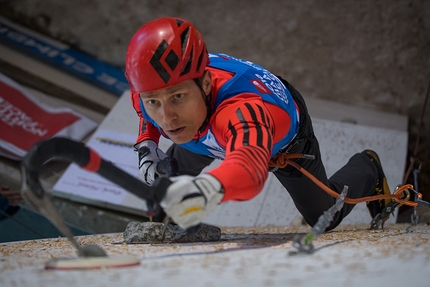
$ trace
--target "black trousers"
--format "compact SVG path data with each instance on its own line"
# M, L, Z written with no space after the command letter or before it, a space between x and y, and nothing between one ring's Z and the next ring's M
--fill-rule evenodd
M280 78L291 93L300 110L300 130L296 138L289 146L288 153L300 153L315 155L315 160L305 159L294 159L294 161L312 174L323 183L338 193L342 192L345 185L349 186L347 196L351 198L357 198L374 194L378 173L377 168L365 154L358 153L353 156L346 165L339 170L328 180L324 166L321 157L319 144L317 139L314 134L312 123L304 100L300 93L286 81ZM316 223L320 215L331 207L335 203L336 199L328 194L300 172L300 171L289 165L284 168L274 171L274 175L287 190L292 198L297 209L302 215L307 223L312 226ZM177 159L179 164L179 173L196 176L207 166L214 160L209 157L195 154L174 144L167 151L168 155ZM345 204L342 210L336 214L331 224L325 231L333 229L350 213L354 206L350 204Z

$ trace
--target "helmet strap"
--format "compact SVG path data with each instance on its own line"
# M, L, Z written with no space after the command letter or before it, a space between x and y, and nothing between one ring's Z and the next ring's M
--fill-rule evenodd
M212 96L211 92L208 94L206 94L201 84L200 79L199 77L198 79L194 79L197 85L200 89L204 100L206 105L207 110L207 114L205 119L201 126L198 130L198 136L196 140L196 144L200 139L200 135L206 128L208 124L212 113L211 104L212 100Z

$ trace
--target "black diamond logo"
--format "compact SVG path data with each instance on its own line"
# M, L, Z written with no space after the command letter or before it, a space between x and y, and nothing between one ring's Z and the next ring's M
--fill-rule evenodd
M167 64L173 72L174 68L175 69L179 62L179 58L173 50L171 50L165 59Z
M166 83L168 83L170 76L168 72L163 66L160 61L165 51L168 47L168 44L164 39L157 48L154 54L151 58L150 63L158 74L163 80ZM171 65L168 62L169 66Z

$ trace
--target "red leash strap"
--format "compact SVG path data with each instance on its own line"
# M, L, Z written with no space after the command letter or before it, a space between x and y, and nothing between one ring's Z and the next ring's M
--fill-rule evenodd
M89 160L87 164L86 165L81 167L82 168L89 171L94 172L98 172L100 168L101 162L101 158L96 152L89 148Z

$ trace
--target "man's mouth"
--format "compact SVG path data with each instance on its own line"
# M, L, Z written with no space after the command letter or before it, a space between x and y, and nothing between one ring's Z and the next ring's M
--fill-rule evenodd
M185 128L186 127L182 127L180 128L167 130L168 133L172 135L176 135L182 132Z

